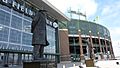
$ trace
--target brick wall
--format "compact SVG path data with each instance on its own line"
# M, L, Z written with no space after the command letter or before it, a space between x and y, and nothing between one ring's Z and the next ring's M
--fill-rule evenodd
M69 47L69 43L68 34L68 30L67 29L65 30L59 30L59 34L60 48L60 53L61 53L60 57L61 61L70 61L70 56Z

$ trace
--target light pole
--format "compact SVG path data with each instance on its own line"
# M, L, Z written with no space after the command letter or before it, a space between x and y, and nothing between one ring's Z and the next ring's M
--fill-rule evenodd
M90 41L90 42L89 46L91 47L89 47L91 51L89 52L91 52L90 56L91 54L90 58L93 59L94 59L94 51L92 38L91 31L89 31Z
M101 59L105 59L104 58L101 45L100 37L100 33L98 31L97 35L98 33L98 40L100 49L100 53Z
M83 47L82 43L81 32L82 31L78 30L79 39L80 51L80 60L84 60L83 48L82 45Z

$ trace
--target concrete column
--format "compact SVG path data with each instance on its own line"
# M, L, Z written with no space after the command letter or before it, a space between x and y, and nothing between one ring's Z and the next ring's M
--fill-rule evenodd
M12 64L14 64L14 60L15 54L13 52L13 57Z
M90 44L91 48L90 48L92 52L91 53L91 58L94 59L95 58L94 53L93 44L92 39L92 35L90 30L89 32L90 40Z
M8 63L8 61L9 53L4 53L3 62L4 65L7 65Z
M23 60L24 58L24 62L26 59L25 58L25 54L22 55L24 55Z
M105 43L105 47L107 56L107 59L109 59L108 51L108 47L106 41L106 35L104 39Z
M60 61L71 61L70 55L69 44L68 31L67 29L62 29L64 30L59 30L59 35L60 49L60 55L61 53L60 57Z
M29 53L28 55L28 62L29 60Z
M101 59L104 59L103 53L101 45L100 36L98 31L98 37L100 50L101 55L100 53Z
M115 58L112 45L111 36L110 39L110 48L111 58L115 59Z
M81 32L82 31L78 30L79 39L80 51L80 59L83 60L84 58L83 50L82 43Z
M18 65L22 63L22 54L20 53L18 53L18 58L17 63Z

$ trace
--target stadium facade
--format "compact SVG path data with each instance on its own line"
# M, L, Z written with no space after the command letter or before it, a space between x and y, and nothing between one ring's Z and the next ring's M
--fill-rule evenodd
M92 58L95 59L99 60L104 59L112 59L114 58L114 54L112 44L109 30L105 27L94 22L92 22L84 20L75 19L71 19L71 21L69 22L65 22L62 24L60 24L60 30L59 28L60 38L60 45L61 61L79 61L83 59L89 59L91 54L92 54Z
M60 56L59 49L58 31L58 24L61 20L62 21L70 20L68 18L52 5L48 2L45 0L0 0L0 63L9 64L7 63L14 64L21 64L23 60L24 61L31 61L32 59L32 52L33 48L31 44L32 42L31 24L33 16L34 16L37 11L43 9L47 11L46 16L50 18L46 18L47 23L46 27L47 31L47 39L50 45L46 47L45 48L44 53L44 57L50 60L56 60L54 61L59 62L59 54ZM58 23L56 22L54 22L54 20L58 20Z

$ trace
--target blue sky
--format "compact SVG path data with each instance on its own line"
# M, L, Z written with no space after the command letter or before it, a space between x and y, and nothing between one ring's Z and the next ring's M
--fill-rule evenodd
M87 19L87 20L92 21L94 20L96 16L99 16L99 18L97 22L98 23L108 28L110 32L111 36L114 49L115 54L116 56L120 56L119 51L120 53L120 22L119 24L120 20L120 0L47 0L51 3L57 8L63 12L64 14L68 15L67 10L69 10L71 6L71 10L78 11L79 8L80 12L81 12L85 13L86 11Z

